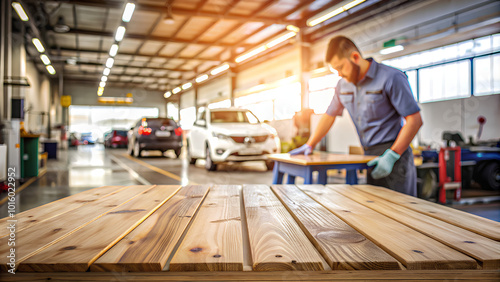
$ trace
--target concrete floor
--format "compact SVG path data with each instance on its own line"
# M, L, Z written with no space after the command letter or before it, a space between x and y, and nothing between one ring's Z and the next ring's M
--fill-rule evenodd
M17 194L16 199L17 213L93 188L108 185L190 184L263 184L270 185L272 181L272 171L267 171L264 162L250 162L219 165L218 170L214 172L205 171L203 160L198 160L197 165L189 165L183 156L178 160L173 152L168 152L162 157L159 152L143 152L143 158L138 159L128 156L125 149L106 149L101 145L89 145L65 150L58 150L58 160L48 159L47 172ZM500 200L487 203L456 205L452 207L500 222ZM344 183L344 178L340 176L329 176L328 183ZM0 218L7 216L7 205L3 203L0 207ZM5 198L6 193L0 193L0 199ZM296 183L302 183L302 179L298 177ZM365 179L361 176L360 183L364 183ZM21 182L15 187L22 187Z

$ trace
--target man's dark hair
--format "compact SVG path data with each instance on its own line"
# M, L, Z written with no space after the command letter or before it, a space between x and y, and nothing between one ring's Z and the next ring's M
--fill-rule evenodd
M353 51L356 51L361 54L361 53L355 44L348 38L344 36L337 36L333 38L329 42L328 46L326 56L325 58L326 62L331 62L332 58L336 56L340 59L349 57Z

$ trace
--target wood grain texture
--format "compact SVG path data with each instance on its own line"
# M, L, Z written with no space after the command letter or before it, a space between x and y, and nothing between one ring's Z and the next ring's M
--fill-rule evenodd
M41 222L54 218L69 211L76 209L103 197L111 195L121 189L123 189L127 186L105 186L96 188L81 192L77 194L63 198L29 210L19 213L15 215L16 225L16 232L23 230ZM0 219L0 238L8 236L9 232L6 227L10 224L6 221L13 218L4 218Z
M492 220L455 209L403 194L386 188L368 185L357 185L356 187L370 194L386 199L391 202L408 208L418 212L438 219L460 227L494 240L500 241L500 223Z
M376 245L304 193L294 185L273 185L272 189L290 213L293 216L309 239L316 247L328 263L332 269L356 270L369 269L400 269L398 261L381 249Z
M115 271L119 272L142 271L161 271L164 267L175 246L191 220L202 201L208 192L209 186L205 185L192 185L184 187L168 201L131 232L127 235L92 264L90 268L91 271Z
M158 185L140 194L118 208L107 213L95 220L54 244L27 259L19 265L19 271L35 271L39 272L62 271L86 271L93 262L149 216L172 196L181 187L176 185ZM84 212L79 216L85 216Z
M240 206L241 186L237 185L216 185L211 188L186 235L170 263L170 271L241 271L243 268L243 251L241 217Z
M17 264L25 260L29 257L55 243L93 221L130 200L136 196L153 187L154 186L129 186L111 193L109 197L103 197L90 202L77 209L71 210L56 217L53 217L47 220L42 220L43 224L36 224L17 232L15 237L16 257ZM7 253L10 247L8 244L9 237L0 238L0 253ZM1 271L7 271L6 263L7 261L7 256L0 256ZM51 211L53 205L49 205Z
M291 155L287 153L279 154L273 154L269 155L269 159L287 163L302 165L320 165L343 164L361 164L366 163L378 156L362 155L338 154L319 152L315 152L310 155Z
M134 273L101 272L73 273L16 273L16 275L8 274L0 274L0 281L20 281L24 282L28 281L32 282L37 281L89 281L93 282L102 281L198 281L278 281L282 282L301 281L323 281L327 282L338 281L360 281L364 282L385 281L431 281L435 282L440 281L445 281L498 282L500 279L500 271L492 270L419 270L405 271L383 270L365 270L349 271L295 271L261 272L254 271L250 272L245 271L241 272L156 272Z
M253 263L253 270L258 271L312 270L323 270L322 258L304 233L283 205L273 193L269 187L264 185L244 185L243 189L243 193L250 245Z
M448 247L441 243L430 238L425 235L360 204L322 185L299 185L298 187L354 228L397 259L409 270L424 269L473 269L477 268L477 264L475 260Z
M391 218L432 238L452 248L471 256L480 261L483 269L500 269L500 243L496 241L456 226L428 216L398 205L394 204L353 187L346 185L328 185L328 187L359 203Z

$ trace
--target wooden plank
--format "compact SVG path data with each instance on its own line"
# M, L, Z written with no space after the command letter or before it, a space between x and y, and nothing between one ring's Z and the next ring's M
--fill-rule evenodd
M142 271L161 271L164 267L176 244L178 242L202 201L208 192L209 186L205 185L192 185L181 188L181 190L136 228L110 249L94 263L90 267L91 271L115 271L119 272Z
M475 258L480 261L484 269L500 269L500 244L496 241L456 226L392 203L348 185L328 185L328 187L359 203L391 218L432 238L448 246Z
M492 220L455 209L403 194L386 188L368 185L357 185L356 187L366 192L376 196L418 212L438 219L460 227L489 238L495 240L500 241L500 223Z
M77 273L73 272L51 273L16 273L16 275L6 274L0 277L1 281L61 281L88 281L92 282L101 281L217 281L281 281L324 281L328 282L337 281L360 281L364 282L385 281L434 281L445 281L498 282L500 279L500 272L495 270L421 270L405 271L383 270L358 270L356 271L291 271L269 272L246 271L238 272L156 272L134 273L98 272Z
M240 199L241 195L241 186L237 185L218 185L211 188L186 235L172 259L170 263L170 271L241 271L243 268L243 252Z
M440 243L398 222L368 208L332 190L320 185L299 185L298 187L354 228L397 259L409 270L424 269L472 269L477 268L477 264L475 260Z
M100 198L107 196L116 192L121 189L125 188L125 186L105 186L97 188L84 191L77 194L60 199L32 209L20 213L15 215L15 218L9 218L7 217L0 219L0 238L8 236L10 232L6 228L11 224L6 221L12 219L16 220L16 232L23 230L41 222L51 219L74 209L79 208L88 203L95 201Z
M294 185L273 185L272 189L287 209L297 222L309 239L323 256L332 269L356 270L369 269L400 269L398 261L381 249L376 245L322 206L308 196Z
M79 209L74 209L51 219L43 221L43 224L39 224L33 225L20 231L15 233L15 238L16 262L18 264L43 249L55 243L108 212L127 202L136 196L154 186L128 186L118 191L112 192L110 196L101 198L83 205ZM8 253L11 246L8 245L9 237L0 238L0 253ZM2 271L7 271L7 256L0 256L0 267ZM51 210L53 206L49 206ZM44 213L42 209L41 213Z
M86 271L90 265L99 257L143 221L171 197L181 186L176 185L158 185L140 194L118 208L107 213L57 242L48 247L27 259L19 265L19 271L35 271L39 272L56 271Z
M306 166L307 165L322 165L345 164L361 164L366 163L378 156L362 155L339 154L314 152L313 154L309 155L291 155L287 153L279 154L269 154L269 159L287 163L289 163Z
M243 193L250 245L253 263L253 269L257 271L310 270L323 270L322 258L304 233L283 205L273 193L269 187L265 185L244 185L243 189Z

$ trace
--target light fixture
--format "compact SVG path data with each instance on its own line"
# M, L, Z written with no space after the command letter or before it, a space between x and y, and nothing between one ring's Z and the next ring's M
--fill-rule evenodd
M117 44L113 44L110 49L109 54L109 55L113 57L116 56L116 55L118 51L119 46Z
M203 74L205 75L202 75L198 77L195 79L196 83L200 83L208 79L208 75L207 74Z
M102 95L104 91L104 87L99 87L97 93L98 96L102 96Z
M12 6L22 21L28 21L29 19L29 18L24 10L22 6L19 2L12 2Z
M103 75L108 76L110 73L110 68L105 68L103 72Z
M112 67L114 63L114 59L112 58L108 58L106 62L106 67L108 68L112 68Z
M38 38L34 38L33 37L32 42L38 51L38 52L42 53L46 51L45 50L41 42Z
M106 83L105 81L101 81L99 84L100 87L105 87Z
M353 1L349 0L345 0L347 1L343 1L338 4L333 6L329 9L311 18L306 21L307 25L311 27L321 23L333 17L354 7L366 1L367 0L355 0Z
M59 16L56 24L53 29L55 32L60 33L65 33L69 31L70 29L70 27L66 24L64 19L63 16Z
M169 91L168 91L164 93L164 98L168 98L173 94Z
M380 50L379 52L381 55L385 55L397 52L404 50L404 47L401 45L396 45L394 46Z
M56 72L53 66L51 65L47 65L46 68L48 72L52 75L54 75Z
M179 87L177 87L173 89L172 92L174 94L175 94L179 93L182 89Z
M163 22L166 24L174 24L175 22L175 21L172 15L172 10L171 5L169 0L167 3L167 13L163 19Z
M101 79L102 82L106 82L108 79L108 77L106 76L102 76Z
M192 83L190 82L187 83L182 85L182 89L184 90L188 89L192 87Z
M300 30L301 29L296 26L292 25L287 25L286 29L290 31L292 31L296 33L298 33Z
M126 29L124 26L119 26L117 29L115 36L115 40L119 42L123 39Z
M122 17L122 21L125 22L130 22L131 19L135 9L135 4L133 3L127 3L124 10Z
M229 69L229 65L227 63L225 64L224 64L214 69L209 73L212 75L216 75L220 73L225 71L225 70Z
M273 40L265 45L267 48L271 48L285 41L290 38L294 37L296 34L296 32L291 31Z
M40 57L42 61L45 65L50 65L51 63L51 62L47 55L43 54L41 55L40 56Z
M239 63L245 60L262 52L266 50L267 49L266 45L263 45L251 51L236 58L235 61L237 63Z

